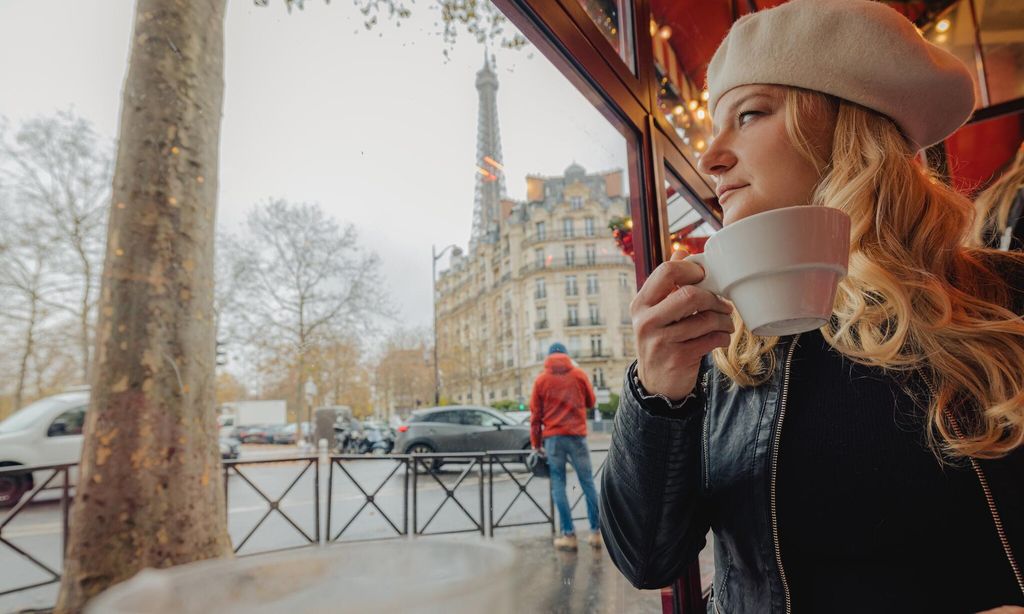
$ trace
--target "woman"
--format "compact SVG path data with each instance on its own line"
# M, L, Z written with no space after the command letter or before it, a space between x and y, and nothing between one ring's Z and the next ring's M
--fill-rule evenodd
M959 61L923 40L909 21L881 3L858 0L797 0L738 20L708 66L708 80L715 139L698 164L715 182L726 225L756 213L793 204L840 208L853 220L849 275L840 284L830 324L817 331L784 338L755 338L724 300L694 286L704 277L701 268L676 256L653 272L630 305L639 357L628 373L602 482L602 533L617 566L634 585L645 589L669 585L696 557L714 531L715 577L710 609L717 612L973 612L1024 602L1024 375L1024 258L995 251L965 248L973 204L933 178L914 157L919 149L944 139L968 118L974 102L970 75Z

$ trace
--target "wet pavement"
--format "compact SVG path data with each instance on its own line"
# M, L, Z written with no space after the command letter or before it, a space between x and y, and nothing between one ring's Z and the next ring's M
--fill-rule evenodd
M662 611L661 590L638 590L632 587L615 567L604 548L594 549L585 543L586 530L579 530L580 545L577 552L556 551L551 544L551 532L535 530L502 538L512 542L519 556L519 581L521 588L516 600L514 611L556 613L613 613L620 614L658 613Z

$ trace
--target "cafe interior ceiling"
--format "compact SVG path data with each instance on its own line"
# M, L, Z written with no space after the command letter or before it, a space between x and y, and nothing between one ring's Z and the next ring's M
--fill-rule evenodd
M669 25L673 33L670 42L684 70L691 75L702 73L716 48L733 22L745 14L783 4L786 0L654 0L651 4L654 19L660 25ZM935 19L958 0L889 0L884 3L892 6L922 28Z
M717 47L734 21L743 15L783 4L787 0L652 0L651 5L653 22L651 26L652 34L656 36L656 45L665 44L672 49L677 67L695 84L702 86L707 65ZM953 14L961 0L879 0L899 11L925 33L945 18ZM981 30L1002 30L1005 34L1008 27L1024 35L1024 11L1019 10L1023 0L976 0ZM1011 36L1018 41L1024 36ZM1023 22L1013 28L1014 21Z

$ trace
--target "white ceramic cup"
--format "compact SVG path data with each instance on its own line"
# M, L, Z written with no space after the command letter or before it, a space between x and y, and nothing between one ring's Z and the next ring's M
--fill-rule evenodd
M689 256L687 260L699 264L705 271L705 279L696 285L722 296L733 302L747 328L758 336L783 336L814 330L826 324L831 316L838 282L847 274L851 223L848 215L836 209L819 206L793 206L756 214L733 223L714 234L707 242L703 253Z

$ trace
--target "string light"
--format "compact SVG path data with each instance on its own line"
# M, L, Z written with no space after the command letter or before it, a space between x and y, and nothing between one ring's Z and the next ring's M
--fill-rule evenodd
M706 116L706 111L702 108L697 110L696 116L698 120L704 120Z
M951 23L949 19L941 19L936 25L936 32L942 33L947 31L951 28Z
M692 111L696 110L699 105L699 103L695 100L690 100L688 104L688 108Z
M679 115L683 114L684 110L685 110L683 106L681 105L677 105L673 110L674 115Z
M671 26L665 25L659 29L658 35L661 39L665 40L669 39L672 35L672 31Z
M701 96L701 100L705 102L709 100L709 93L706 89L702 91Z

